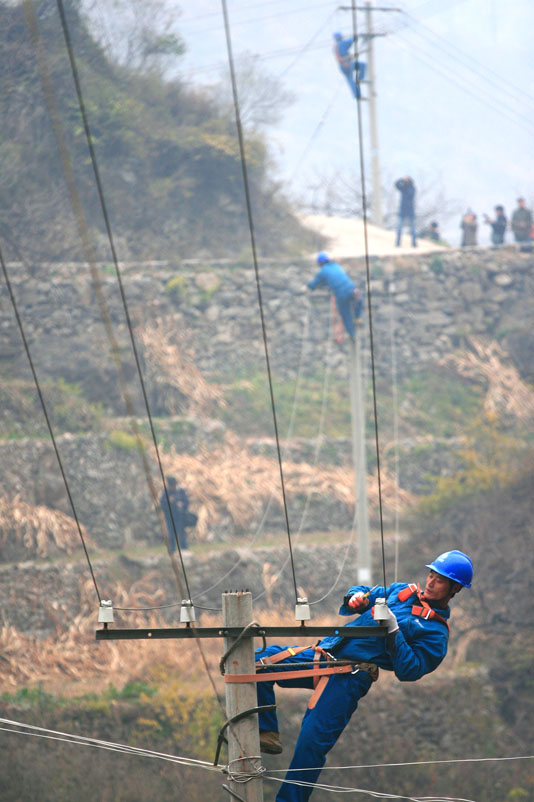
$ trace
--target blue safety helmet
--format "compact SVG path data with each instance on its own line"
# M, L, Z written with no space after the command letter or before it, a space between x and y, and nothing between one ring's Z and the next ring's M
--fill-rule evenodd
M318 253L316 260L318 265L322 265L328 262L330 262L330 258L328 254L324 251L322 251Z
M333 38L337 40L341 39L343 38L342 33L338 32L334 32L336 33L333 33Z
M471 583L473 575L473 565L471 559L465 554L458 550L452 550L441 554L430 564L426 565L426 567L445 577L454 582L456 582L467 588L471 587Z

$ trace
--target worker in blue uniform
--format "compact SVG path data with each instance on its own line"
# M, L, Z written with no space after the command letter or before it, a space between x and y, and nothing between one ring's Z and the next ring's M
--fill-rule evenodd
M347 81L356 100L361 97L359 82L364 80L366 71L366 63L357 61L350 52L352 46L356 39L355 37L349 37L344 39L341 33L337 32L333 34L334 40L334 54L340 69ZM356 81L356 74L358 78Z
M325 286L329 288L336 298L336 303L345 328L349 335L354 341L355 335L355 319L360 324L363 307L363 301L360 293L353 282L337 262L331 260L329 256L325 251L320 251L316 259L319 269L315 276L307 285L310 290L314 290L317 286Z
M166 479L167 490L164 490L160 498L160 506L163 512L167 526L171 554L177 551L177 542L182 550L188 550L188 544L186 532L186 517L189 507L189 498L185 489L178 486L176 478L171 476Z
M289 769L276 797L277 802L307 802L313 788L290 782L316 783L328 752L334 745L356 709L360 699L367 694L380 668L392 671L400 681L415 681L436 669L446 656L449 633L447 621L450 615L449 600L463 588L471 586L473 567L470 558L461 551L451 550L440 555L426 567L430 569L423 592L416 584L394 583L385 589L381 587L353 586L347 591L339 611L340 615L350 616L360 612L359 617L349 622L346 627L372 626L377 625L373 615L378 598L386 597L387 636L348 639L341 636L323 638L315 648L270 646L256 654L258 671L266 670L280 672L281 679L275 682L284 687L314 688L314 679L310 677L282 680L283 670L303 669L302 663L312 664L318 650L327 653L334 660L354 660L354 672L329 675L321 695L308 706ZM264 711L259 714L260 745L263 752L278 755L282 750L275 711ZM274 681L257 682L259 706L275 704ZM278 663L276 656L282 652L286 655Z

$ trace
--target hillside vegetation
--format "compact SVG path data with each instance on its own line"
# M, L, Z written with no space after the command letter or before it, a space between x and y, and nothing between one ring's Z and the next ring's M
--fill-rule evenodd
M215 102L216 94L189 86L178 78L167 82L158 71L116 64L91 35L77 1L65 4L77 67L111 225L120 258L173 259L210 254L218 256L249 254L250 246L240 156L232 107ZM56 5L48 0L37 0L35 25L29 26L23 3L1 2L0 8L0 112L3 122L0 144L0 204L11 212L0 224L7 259L79 259L87 256L81 249L78 227L83 224L78 211L75 216L65 181L65 163L72 164L74 185L90 235L90 244L98 259L111 259L80 111ZM251 195L257 221L257 241L260 252L270 253L275 236L277 253L290 251L306 236L269 173L269 156L264 135L250 127L245 132ZM177 64L184 46L177 38L173 52Z

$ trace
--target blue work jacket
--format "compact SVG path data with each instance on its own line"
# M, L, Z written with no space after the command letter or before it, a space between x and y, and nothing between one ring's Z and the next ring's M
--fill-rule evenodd
M399 625L399 632L385 637L368 637L344 640L343 636L323 638L319 644L322 648L333 653L338 658L348 658L374 663L382 668L393 671L400 681L414 681L435 670L443 660L447 652L449 631L446 624L436 619L425 619L411 613L412 606L419 604L415 595L402 602L398 599L399 592L407 587L407 583L392 583L385 592L382 586L369 593L369 605L365 612L344 626L348 627L369 626L378 626L373 617L371 610L377 598L386 596L388 606L395 615ZM355 612L344 603L357 591L370 592L370 587L361 585L350 588L339 611L339 615L354 616ZM451 609L447 608L435 608L442 618L449 619Z
M353 293L356 285L347 275L338 263L331 261L321 266L314 278L307 284L308 288L312 290L319 286L327 286L334 294L336 298L342 299Z
M339 65L342 70L346 70L351 68L352 57L349 54L350 49L354 41L354 37L349 37L335 42L334 49Z

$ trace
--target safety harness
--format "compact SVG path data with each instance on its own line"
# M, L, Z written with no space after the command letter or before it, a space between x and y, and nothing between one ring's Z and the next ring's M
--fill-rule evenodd
M445 624L449 630L448 622L432 608L424 598L419 584L411 583L405 588L398 592L398 597L399 601L403 602L409 599L413 595L415 594L420 604L412 606L411 613L427 620L437 620Z
M356 673L361 670L369 674L374 682L378 679L379 670L377 666L372 663L338 660L316 644L314 647L304 646L290 647L274 655L262 658L256 664L257 674L224 674L224 680L228 683L274 681L311 677L313 678L314 691L308 703L308 708L313 709L317 703L331 675L337 674ZM302 663L313 667L306 669L301 668L293 670L273 671L264 671L267 667L279 663L288 657L297 655L309 648L314 648L313 663Z

